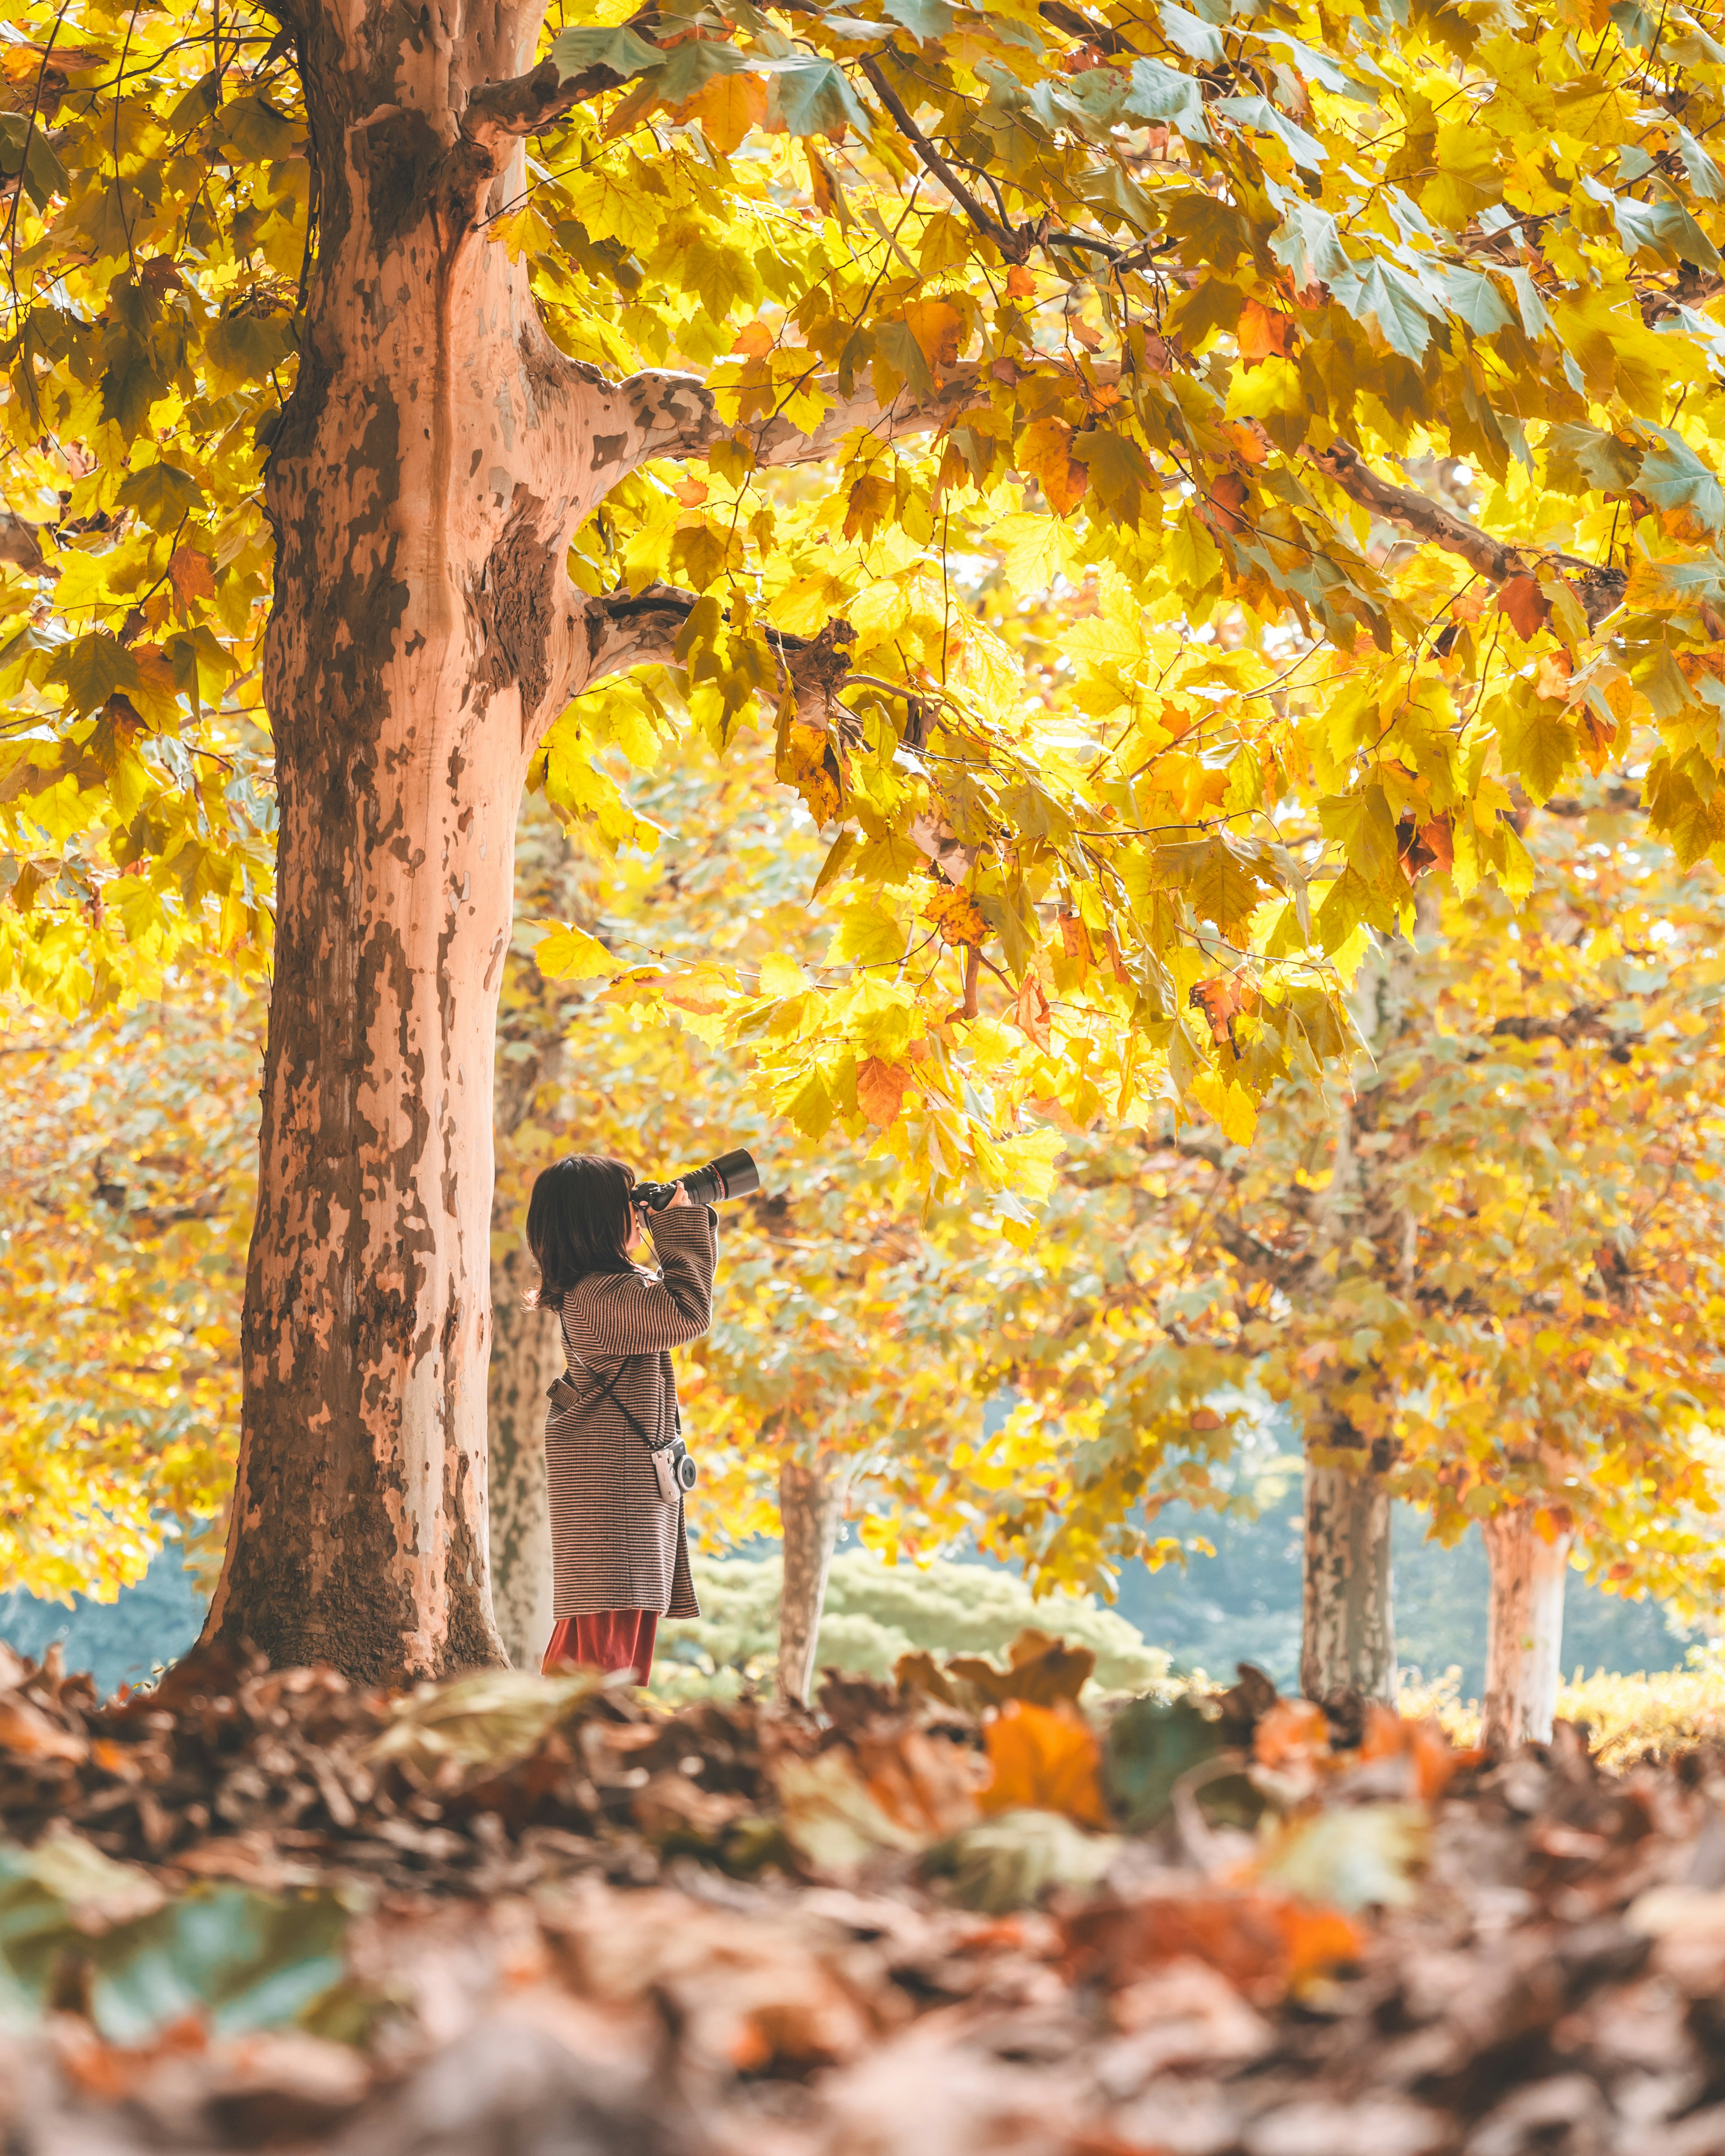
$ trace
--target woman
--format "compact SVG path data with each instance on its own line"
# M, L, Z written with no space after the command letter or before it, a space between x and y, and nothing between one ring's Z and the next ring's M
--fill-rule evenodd
M660 1615L699 1616L688 1558L680 1487L668 1502L652 1454L674 1445L680 1430L670 1350L699 1337L709 1327L716 1252L716 1213L691 1204L680 1184L664 1211L644 1213L661 1270L656 1275L637 1267L629 1254L639 1244L644 1212L633 1203L634 1171L617 1159L576 1155L542 1172L535 1183L527 1217L527 1241L541 1274L538 1305L557 1313L568 1372L555 1389L545 1438L557 1620L542 1669L575 1665L633 1670L638 1683L649 1679Z

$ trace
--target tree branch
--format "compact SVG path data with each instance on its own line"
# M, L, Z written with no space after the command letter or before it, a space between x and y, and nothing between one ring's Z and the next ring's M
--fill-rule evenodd
M877 57L870 54L860 61L860 69L918 158L963 208L978 229L993 240L1007 261L1024 264L1036 242L1037 234L1029 227L1015 230L990 213L961 179L954 169L918 127L889 82Z
M677 664L677 644L696 603L696 594L655 582L638 593L621 592L583 598L567 623L571 644L567 685L559 698L546 700L550 715L599 681L638 665ZM819 722L842 685L849 668L848 649L854 634L847 622L836 618L813 639L770 630L766 634L780 664L780 685L794 690L799 714Z
M1518 575L1532 575L1538 563L1553 563L1579 572L1571 581L1592 628L1620 603L1628 580L1623 572L1555 551L1497 541L1477 526L1445 509L1417 489L1391 482L1368 466L1353 446L1340 440L1324 451L1307 450L1307 459L1352 499L1384 521L1395 524L1417 539L1456 554L1495 587Z
M1417 490L1390 482L1368 467L1350 444L1339 440L1325 451L1307 451L1309 461L1355 501L1383 521L1398 525L1421 540L1456 554L1493 584L1502 584L1523 566L1518 551L1499 542L1476 526L1445 509Z
M942 385L926 398L901 397L883 408L871 383L843 393L835 376L821 377L815 385L831 402L831 409L812 428L803 429L782 415L731 428L719 419L711 393L700 376L669 370L649 370L632 377L619 387L642 439L623 453L626 461L614 478L653 458L685 460L701 456L716 442L737 434L751 443L760 466L780 468L824 459L855 429L867 429L881 443L942 427L973 401L984 376L980 362L966 362L952 368Z
M528 135L551 126L579 104L620 86L629 78L598 65L564 79L555 59L547 58L525 74L479 87L470 93L460 119L459 139L445 162L444 187L457 199L470 198L505 169L517 144Z

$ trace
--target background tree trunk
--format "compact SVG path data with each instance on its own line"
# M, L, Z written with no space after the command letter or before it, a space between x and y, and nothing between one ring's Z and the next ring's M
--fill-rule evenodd
M1483 1742L1495 1750L1509 1750L1527 1741L1549 1743L1561 1676L1562 1631L1568 1561L1573 1537L1567 1531L1548 1541L1537 1527L1537 1507L1524 1505L1488 1519L1482 1527L1491 1573L1486 1693L1483 1716Z
M1396 1684L1390 1541L1390 1501L1382 1475L1373 1471L1368 1453L1361 1452L1359 1471L1307 1463L1305 1471L1301 1687L1307 1697L1321 1702L1338 1691L1353 1691L1393 1703Z
M497 1168L492 1212L492 1347L490 1368L488 1474L493 1602L499 1630L515 1666L537 1670L553 1624L552 1565L544 1445L547 1389L566 1366L556 1320L525 1306L525 1295L538 1281L524 1237L526 1205L534 1178L552 1160L582 1148L578 1134L568 1133L567 991L547 980L526 952L517 952L508 961L498 1033L495 1120ZM579 916L578 860L568 838L545 804L531 798L523 805L517 850L516 912L522 920L573 919Z
M786 1458L780 1466L779 1494L783 1560L780 1609L778 1687L781 1698L806 1706L812 1689L817 1640L830 1565L843 1514L849 1479L834 1462L816 1453L809 1464Z
M489 1376L488 1476L493 1604L498 1629L511 1661L518 1668L537 1670L553 1625L552 1560L544 1447L547 1389L564 1367L555 1322L547 1313L523 1306L524 1292L536 1281L536 1271L520 1240L521 1221L500 1224L499 1235L514 1234L518 1245L493 1264L493 1332Z

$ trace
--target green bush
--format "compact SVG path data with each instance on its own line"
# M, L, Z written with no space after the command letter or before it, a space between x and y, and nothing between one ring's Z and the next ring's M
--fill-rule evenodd
M839 1555L834 1562L817 1648L817 1666L886 1680L900 1655L922 1648L940 1654L977 1653L1000 1656L1019 1632L1031 1625L1095 1650L1098 1659L1093 1683L1103 1691L1138 1693L1161 1687L1170 1669L1168 1653L1148 1645L1132 1625L1090 1597L1057 1595L1037 1601L1015 1575L947 1561L891 1566L860 1550ZM662 1625L653 1688L660 1697L679 1700L699 1695L732 1697L749 1683L768 1687L775 1673L781 1560L695 1558L695 1577L704 1615Z

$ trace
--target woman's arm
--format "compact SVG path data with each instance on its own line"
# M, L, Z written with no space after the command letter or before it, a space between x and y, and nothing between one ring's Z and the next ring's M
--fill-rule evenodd
M704 1334L711 1323L712 1286L716 1259L716 1215L711 1209L685 1204L645 1215L664 1277L656 1282L637 1273L588 1276L570 1299L571 1328L578 1353L601 1358L650 1353L685 1345Z

